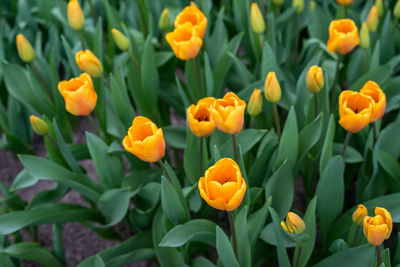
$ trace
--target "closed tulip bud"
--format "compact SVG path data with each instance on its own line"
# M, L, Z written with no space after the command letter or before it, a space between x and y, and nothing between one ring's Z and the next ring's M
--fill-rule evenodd
M265 30L265 24L263 16L257 4L258 3L252 3L251 6L251 14L250 12L251 25L254 32L260 34L264 32Z
M273 0L273 3L278 6L284 5L283 4L284 0Z
M43 120L33 115L31 115L30 118L31 124L33 129L36 134L41 135L45 135L47 134L49 129L48 128L48 124Z
M84 24L84 15L80 6L79 2L76 0L70 0L68 4L68 22L71 28L78 31L82 29Z
M376 6L374 4L370 10L370 11L367 18L367 24L370 32L375 32L377 29L379 16L378 18L378 10Z
M269 72L266 78L264 86L264 93L267 100L268 101L274 103L278 102L280 100L281 96L281 88L276 76L275 72Z
M166 8L165 7L161 14L159 20L159 26L160 30L165 31L170 27L170 22L168 9Z
M391 234L393 226L391 214L385 209L380 207L375 207L375 217L365 216L363 222L363 228L364 234L370 244L377 246L380 246L384 240L389 238Z
M384 5L382 0L376 0L375 3L376 7L377 6L379 17L381 17L384 13Z
M314 11L315 7L316 4L314 0L312 0L309 5L309 9L311 13Z
M312 65L307 72L306 77L306 82L307 88L310 93L317 93L323 88L324 84L324 77L322 69L322 68L318 67L320 66Z
M257 116L262 110L262 99L261 90L255 88L252 94L248 103L247 110L248 113L252 116Z
M163 158L165 153L165 142L163 137L163 133L162 129L157 127L152 121L145 117L141 116L138 116L133 120L132 124L122 142L123 146L126 150L145 162L156 162Z
M395 5L394 7L393 14L394 12L394 16L396 19L400 19L400 0L398 0Z
M87 50L82 51L78 51L75 55L75 58L76 62L83 72L85 72L91 75L92 77L97 78L101 76L103 72L103 68L102 64L98 58L89 50L85 49Z
M35 52L33 48L29 42L25 37L23 34L18 34L16 37L16 43L19 56L21 59L23 61L27 63L31 62L35 57Z
M293 0L292 5L292 6L297 8L296 12L297 14L301 13L304 9L304 0Z
M372 81L368 81L362 88L360 91L361 94L366 95L371 97L374 103L374 111L370 121L371 123L382 118L384 114L386 106L386 96L384 92L381 89L378 84Z
M130 43L127 37L122 33L118 30L114 28L112 30L112 35L114 40L116 44L120 50L125 51L129 48L130 44Z
M368 49L370 46L370 35L368 27L366 22L363 22L362 25L360 32L360 47L364 49Z
M352 51L359 43L359 38L358 29L356 25L353 20L349 19L340 19L338 20L334 20L330 23L329 30L329 39L327 43L327 47L329 52L336 53L336 52L342 55L344 55Z
M204 177L199 178L198 187L201 197L211 206L216 209L230 211L234 210L240 205L245 194L247 185L236 162L229 158L223 158L217 162L206 171Z
M355 1L353 0L336 0L337 3L341 5L346 6L351 4Z
M286 221L284 222L283 220L281 223L281 227L287 232L293 234L300 234L304 232L306 227L304 222L301 218L301 217L296 214L292 212L288 212L286 217Z
M364 217L368 215L368 212L365 206L361 204L359 204L357 208L355 210L352 215L352 221L358 225L362 225L363 223Z

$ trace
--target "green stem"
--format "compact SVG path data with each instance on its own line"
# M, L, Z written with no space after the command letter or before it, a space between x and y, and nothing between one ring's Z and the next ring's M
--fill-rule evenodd
M96 122L95 118L94 118L92 113L90 113L88 117L90 123L92 128L96 135L103 137L102 136L102 135L98 125Z
M160 164L160 165L164 173L168 180L172 182L172 180L164 164L161 159L157 162Z
M54 103L53 100L52 95L49 88L44 80L42 76L38 70L33 63L34 62L31 62L31 66L33 70L37 77L44 87L46 92L48 95L50 99L51 103L55 104Z
M238 154L237 147L236 138L235 134L232 134L232 141L233 149L235 163L236 161L238 164Z
M380 246L376 246L377 260L377 267L381 267L380 266L382 263L382 258L381 253Z
M78 31L80 32L78 33L82 48L82 50L86 50L85 44L84 43L82 31Z
M339 73L341 60L342 56L340 55L338 55L337 63L336 68L334 81L331 88L331 96L330 107L331 111L333 110L333 106L335 102L336 96L336 90L335 90L337 82L338 82Z
M344 157L346 150L350 140L352 134L351 132L347 132L347 133L344 143L341 155L343 156L341 157Z
M347 18L348 8L346 5L344 8L344 18Z
M278 139L278 144L281 138L281 129L280 125L279 116L278 112L277 105L276 103L273 103L273 109L275 122L276 128Z
M104 77L102 74L100 77L104 84L111 90L112 90L111 86L108 82Z
M317 117L318 113L318 97L316 92L314 95L314 112L315 118Z
M131 51L128 51L128 53L131 59L134 63L136 67L140 72L141 70L141 68L139 63L136 58Z
M373 133L373 144L375 144L377 138L376 127L375 123L376 122L372 123Z
M233 249L236 257L237 257L237 243L235 227L233 216L231 211L227 211L230 225L232 240Z
M357 225L357 228L352 241L351 246L352 247L354 246L358 237L360 230L360 226Z
M91 0L88 0L91 11L94 21L97 21L97 14L95 10Z
M366 72L366 56L367 50L365 49L363 49L363 53L362 66L362 74L365 74Z
M295 65L297 63L298 57L298 53L299 37L299 14L296 13L295 31L296 36L295 38L295 42L293 58L293 64Z
M203 160L203 137L200 137L200 152L199 150L200 154L200 176L198 177L202 177L204 173Z
M202 98L201 80L200 77L199 69L198 65L196 61L197 61L197 57L195 57L195 58L191 60L193 69L195 74L196 82L199 95L199 99Z
M302 250L300 245L298 243L296 246L294 257L294 262L293 266L298 267L300 266L300 261Z

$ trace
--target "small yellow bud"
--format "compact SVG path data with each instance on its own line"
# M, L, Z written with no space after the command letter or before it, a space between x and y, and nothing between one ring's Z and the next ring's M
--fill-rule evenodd
M323 72L321 67L314 65L312 66L311 66L307 72L306 77L306 82L307 88L310 93L317 93L323 88L324 84L324 77Z
M265 24L264 19L257 4L258 3L252 3L251 6L251 11L250 15L251 21L251 25L254 32L259 34L264 32L265 30Z
M288 212L286 218L286 222L282 221L281 224L282 227L286 232L294 234L300 234L304 232L306 227L304 221L296 214L292 212Z
M84 24L84 15L80 6L79 2L76 0L70 0L68 4L68 22L71 28L78 31L82 29Z
M262 110L262 99L261 90L255 88L252 94L248 103L247 110L248 113L252 116L257 116Z
M276 76L275 72L269 72L266 78L264 86L264 92L266 99L270 102L275 103L279 101L281 97L281 88Z
M278 6L281 6L283 4L284 0L273 0L273 3Z
M112 35L114 40L116 44L120 50L125 51L129 48L130 44L130 43L128 39L123 33L118 30L114 28L110 31L112 31Z
M197 6L195 2L194 1L190 1L190 6L198 8L197 7Z
M382 0L376 0L375 3L376 7L377 6L379 17L383 17L382 16L384 13L384 5Z
M165 7L159 19L159 28L163 31L167 31L170 26L170 22L168 9L166 8Z
M370 11L367 18L367 24L370 32L375 32L377 30L378 22L378 10L376 6L374 4L370 10Z
M298 14L302 12L304 9L304 0L293 0L292 5L293 7L297 7L296 13Z
M316 4L314 0L311 0L310 5L309 3L309 8L311 14L314 10L315 8L315 6Z
M398 19L400 19L400 0L398 0L395 5L394 7L393 14L394 12L394 17Z
M31 124L33 129L36 134L41 135L47 135L48 131L48 127L47 123L43 120L33 115L31 115L30 118Z
M363 22L362 25L360 32L360 42L359 46L364 49L368 49L370 46L370 35L367 23L365 22Z
M359 204L355 210L352 215L352 221L358 225L362 225L363 223L364 217L368 215L368 212L365 206L361 204Z
M28 63L32 61L35 57L35 52L33 48L29 42L25 37L23 34L19 34L16 36L16 40L17 48L19 56L23 61Z

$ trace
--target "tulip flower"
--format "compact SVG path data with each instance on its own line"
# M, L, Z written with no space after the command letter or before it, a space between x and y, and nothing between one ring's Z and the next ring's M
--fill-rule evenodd
M292 6L297 8L296 11L297 14L300 14L304 9L304 0L293 0L292 5Z
M177 28L173 32L169 32L165 37L167 41L171 47L176 57L182 60L188 60L192 59L196 57L203 43L203 41L194 27L190 23L186 23Z
M76 0L70 0L68 3L68 22L71 28L78 31L82 29L84 24L84 15L80 6L79 2Z
M364 49L368 49L370 46L370 35L367 23L365 22L363 22L362 25L360 32L360 47Z
M396 19L400 19L400 0L398 0L395 5L393 10L393 14Z
M48 129L48 124L43 120L37 117L38 116L31 115L30 117L30 121L33 129L36 134L41 135L47 135L49 128Z
M363 220L363 227L364 233L369 243L378 246L382 244L384 240L389 238L391 234L393 226L391 214L385 209L380 207L375 207L375 217L365 216Z
M304 222L301 218L301 217L296 214L292 212L288 212L286 217L286 221L284 222L283 220L281 223L282 228L287 232L293 234L300 234L304 232L306 227Z
M250 98L247 108L247 112L252 116L257 116L262 110L262 99L261 90L255 88Z
M280 140L281 133L278 110L276 103L280 100L281 96L281 88L277 78L275 72L269 72L266 78L264 86L264 93L266 98L269 102L273 103L274 118L275 120L276 129L278 137L278 140Z
M368 212L365 206L361 204L359 204L355 210L352 215L352 220L355 224L360 225L364 224L363 223L364 217L368 215Z
M165 142L163 137L163 133L162 129L157 127L152 121L145 117L141 116L136 116L132 123L132 124L122 142L123 146L126 150L145 162L155 162L159 161L164 157L165 151Z
M306 77L306 82L307 88L309 92L315 94L317 93L323 88L324 84L324 77L323 72L321 67L314 65L312 66L311 66L307 72Z
M370 11L367 17L367 22L368 28L370 32L375 32L377 29L379 17L378 14L378 10L376 6L374 4L370 10Z
M229 158L223 158L217 162L206 171L204 177L201 177L198 183L198 187L201 197L211 206L216 209L230 211L235 210L241 203L246 191L246 183L236 162Z
M118 30L114 28L111 30L113 38L116 44L120 50L125 51L129 49L130 43L128 39L123 33Z
M159 23L158 24L161 31L167 31L170 26L169 13L167 8L164 8L164 9L161 14L159 19Z
M265 24L263 16L257 4L258 3L252 3L251 6L250 16L251 24L252 28L255 33L260 34L264 32L265 30Z
M370 122L372 123L382 118L384 114L386 106L386 96L379 86L379 85L372 81L368 81L362 88L360 91L361 94L366 95L371 97L374 103L374 112L371 118Z
M26 39L24 35L20 33L16 37L16 43L19 56L23 62L29 63L32 62L35 57L35 52L29 41Z
M175 29L179 28L185 25L188 25L192 27L197 32L197 36L198 36L202 39L204 36L206 30L207 24L207 19L203 13L195 6L187 6L178 14L176 18L174 23Z
M376 8L377 6L379 17L383 17L382 16L384 13L384 7L383 0L376 0L375 3Z
M215 102L215 98L211 97L206 97L198 101L196 105L191 105L187 110L187 118L189 127L193 134L199 137L207 137L212 134L216 127L214 122L211 118L211 113L210 109L214 102Z
M97 95L93 87L92 78L86 73L82 73L79 77L70 79L69 81L62 81L58 83L58 89L60 93L63 97L65 102L65 106L67 111L76 116L88 116L91 112L96 106L97 99Z
M336 0L337 3L343 6L346 6L351 4L355 1L353 0Z
M338 20L334 20L330 23L329 30L329 39L327 45L328 51L334 53L338 53L344 55L348 53L354 49L359 43L359 38L358 29L356 25L353 20L349 19L342 19Z
M103 68L102 64L98 58L89 50L85 50L83 51L79 51L75 54L75 58L76 62L81 69L83 71L95 78L97 78L101 76L103 72Z

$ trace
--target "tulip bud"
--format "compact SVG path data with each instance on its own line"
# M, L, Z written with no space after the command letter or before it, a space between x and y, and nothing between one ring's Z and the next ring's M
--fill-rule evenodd
M276 76L275 72L269 72L266 78L264 86L264 92L266 99L270 102L275 103L279 101L281 97L281 88Z
M310 67L306 75L306 81L307 89L308 89L310 93L317 93L323 88L324 84L324 77L322 69L318 66L314 65Z
M35 52L33 48L29 42L25 37L23 34L18 34L16 38L16 43L19 56L23 61L28 63L32 61L35 57Z
M293 0L292 5L293 7L297 7L296 13L298 14L302 12L304 9L304 0Z
M394 16L396 19L400 19L400 0L398 0L395 5L394 7L393 14L394 12Z
M378 22L378 10L376 6L374 4L370 10L370 11L367 18L367 24L370 32L375 32L377 30Z
M360 32L360 47L364 49L368 49L370 46L370 36L368 26L366 22L363 22L362 25Z
M310 14L311 13L314 11L315 7L316 4L314 0L312 0L309 5Z
M167 8L164 8L161 15L159 19L159 26L160 30L164 31L168 30L168 29L170 26L169 13Z
M379 17L383 17L382 16L384 12L384 8L383 1L381 0L376 0L375 3L376 6L378 10Z
M390 213L386 209L379 207L375 207L375 217L365 216L363 222L363 226L364 234L370 244L377 246L380 246L384 240L389 238L391 234L393 226L392 218Z
M85 49L87 50L82 51L78 51L75 55L75 59L77 64L81 69L83 71L91 75L92 77L97 78L101 76L103 72L103 68L102 64L98 58L89 50Z
M116 44L120 50L124 51L128 50L128 49L130 45L128 38L122 33L118 30L114 28L110 31L112 31L112 35L114 40Z
M197 6L195 2L194 1L190 1L190 6L198 8L197 7Z
M362 225L363 223L364 217L368 215L368 212L365 206L361 204L360 203L354 212L353 211L352 217L352 221L358 225Z
M284 0L273 0L273 3L278 6L281 6L283 4Z
M264 32L265 30L265 24L264 19L257 4L258 3L252 3L251 8L250 19L251 17L251 25L254 32L259 34Z
M262 110L262 101L261 90L255 88L252 94L248 103L247 112L252 116L257 116Z
M36 134L41 135L47 135L49 129L47 123L43 120L37 117L38 116L31 115L30 118L31 124L33 129Z
M84 24L84 15L80 6L79 2L76 0L70 0L68 4L68 22L71 28L78 31L82 29Z
M304 221L296 214L292 212L288 212L286 218L286 222L282 221L281 224L282 227L286 232L294 234L300 234L304 232L306 227Z

